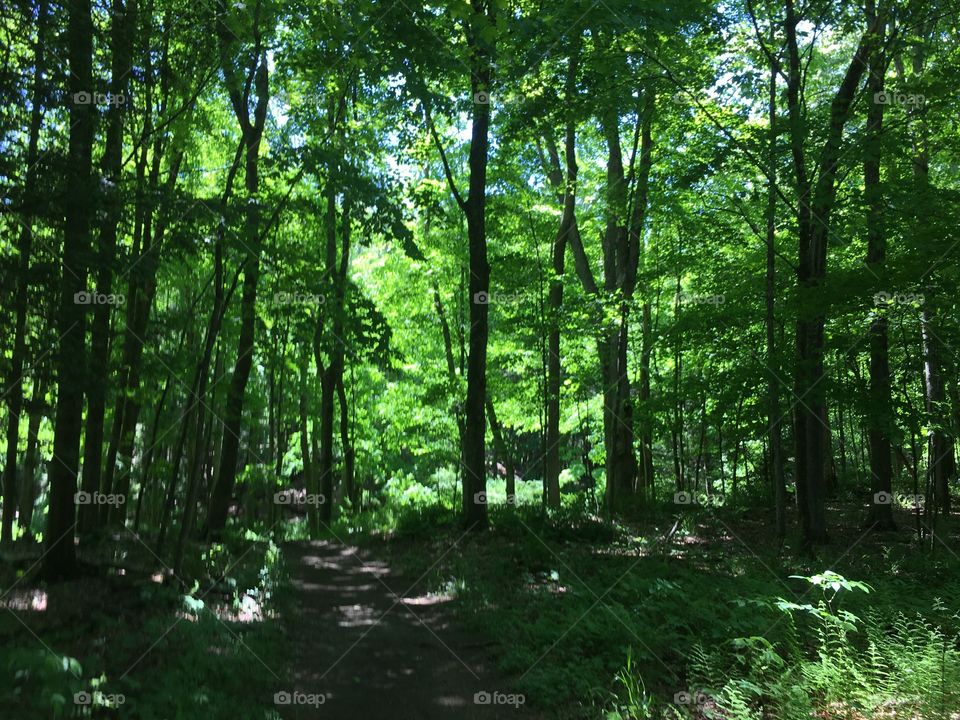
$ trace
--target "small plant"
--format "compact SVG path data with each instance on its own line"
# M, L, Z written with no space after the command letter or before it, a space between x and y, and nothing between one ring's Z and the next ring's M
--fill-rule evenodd
M617 673L615 677L615 690L612 694L611 703L613 707L606 713L606 720L646 720L653 717L654 705L654 700L647 691L641 674L638 667L634 664L632 647L628 651L626 663Z
M840 605L855 592L871 593L872 587L830 571L812 576L793 576L820 590L821 598L815 603L797 603L780 598L757 601L785 613L783 631L777 642L764 637L739 637L710 651L699 645L691 655L689 670L692 684L717 688L710 698L716 717L739 720L774 717L780 720L800 720L814 715L836 718L893 717L948 717L960 704L960 654L956 639L923 617L911 618L872 611L863 619Z

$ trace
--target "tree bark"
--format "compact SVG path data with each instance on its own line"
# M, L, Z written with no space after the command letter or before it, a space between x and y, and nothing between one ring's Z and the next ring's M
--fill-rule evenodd
M311 494L316 492L315 476L312 459L309 426L309 396L308 382L310 358L305 345L301 350L299 364L299 382L298 391L299 399L298 406L299 442L302 464L302 476L306 491ZM307 522L312 535L317 525L317 508L315 504L307 505Z
M92 61L94 31L89 0L69 0L67 39L69 60L68 93L73 100L69 115L69 161L65 199L65 227L62 260L63 268L57 327L60 338L57 366L58 386L53 455L50 470L50 492L43 573L49 579L63 578L75 572L74 530L76 522L75 494L77 486L84 389L86 385L85 307L75 300L85 289L87 276L86 257L90 241L90 221L95 198L92 170L92 153L96 118L93 103L80 101L93 92Z
M257 284L259 278L262 241L260 232L259 153L269 98L267 54L260 46L259 28L254 29L257 41L246 86L241 86L227 51L231 32L220 18L217 25L223 70L227 81L227 88L243 137L245 153L245 183L247 198L244 236L246 251L243 266L243 281L241 303L241 321L236 360L226 399L223 438L218 472L209 507L206 530L216 538L225 526L238 468L240 435L245 391L253 360L255 345ZM256 100L253 118L249 115L249 91L252 86Z
M796 395L803 400L798 404L795 418L797 451L797 490L800 506L804 545L810 546L828 542L825 511L826 481L824 470L825 448L823 425L825 399L822 381L824 374L824 332L826 313L816 297L825 278L830 216L835 202L837 165L840 158L844 127L849 117L853 98L866 67L866 56L877 27L877 22L870 23L860 42L831 103L829 124L817 166L816 183L809 178L804 145L807 137L806 124L800 98L802 87L801 60L796 31L799 18L796 14L793 0L786 0L785 26L787 43L788 73L787 94L790 138L797 192L798 238L798 265L797 276L801 303L796 332L797 362L795 376Z
M344 379L342 376L337 386L340 415L340 439L343 456L343 463L341 483L343 490L343 497L347 500L352 511L356 512L355 465L355 453L350 433L351 422L349 413L350 409L345 389Z
M497 418L492 398L488 395L486 402L486 408L497 454L503 458L506 477L506 488L507 504L514 505L516 500L515 477L515 465L512 453L504 437L503 427ZM496 472L496 462L494 466Z
M894 423L892 405L886 308L878 306L874 310L870 331L870 409L867 415L871 480L871 494L867 524L874 530L883 531L896 529L892 511L892 503L877 502L880 493L889 497L892 491L892 464L890 434ZM870 101L867 107L867 124L864 148L864 189L868 245L866 262L876 276L885 277L886 237L883 220L884 208L880 169L884 104ZM881 25L870 55L866 95L868 100L883 92L887 61L883 48L885 26ZM875 0L867 0L867 20L872 23L876 14Z
M921 314L921 323L923 347L924 380L926 409L930 425L928 436L928 470L933 491L936 512L949 516L950 510L949 475L948 470L953 449L944 429L948 415L945 409L946 398L941 370L941 361L937 336L936 332L933 328L933 313L925 306Z
M776 217L777 199L776 180L777 158L777 74L780 66L771 57L768 103L769 132L768 149L766 228L765 322L766 338L766 359L769 377L767 385L768 403L768 442L770 453L770 477L773 488L777 539L782 545L786 532L786 486L782 445L782 416L780 408L780 374L776 351L775 331L776 327L775 310L776 278Z
M46 382L42 380L36 380L32 398L27 409L29 417L28 424L27 444L21 481L19 491L19 521L26 537L32 538L33 534L31 528L37 492L37 471L39 464L39 431L41 422L46 412Z
M490 108L488 102L474 102L469 160L470 175L468 196L462 207L467 221L470 278L468 288L470 303L469 315L470 329L468 344L464 447L462 455L464 472L463 509L464 522L468 528L478 530L487 527L485 445L486 420L485 416L487 351L489 328L487 300L490 286L490 268L487 257L486 214L486 194L489 139ZM474 59L471 75L471 89L475 99L481 94L490 94L494 49L469 32ZM495 22L492 6L482 0L473 0L472 6L479 23Z
M124 102L113 102L108 111L105 149L101 164L102 181L106 188L103 194L103 218L99 231L97 294L107 296L112 294L117 235L122 209L120 186L123 162L123 125L137 16L137 0L112 0L111 50L112 54L110 93L114 101L123 98ZM91 339L91 364L88 378L86 427L84 439L82 490L92 494L100 490L103 452L104 422L107 383L111 376L109 359L111 303L99 303L94 306ZM77 531L81 536L95 529L99 523L100 509L96 504L80 505Z
M27 353L26 340L26 322L28 306L29 273L33 242L33 221L38 180L37 167L39 152L39 138L43 116L43 77L46 67L45 45L48 20L48 0L40 0L37 11L37 39L34 50L34 68L28 146L25 160L27 168L23 190L24 209L17 248L18 257L16 275L14 338L10 369L10 379L5 392L9 395L6 437L6 452L2 483L3 499L2 529L0 533L0 543L12 542L14 516L18 503L17 464L23 396L22 374Z
M561 318L563 299L563 282L567 239L575 225L575 209L578 169L575 150L576 119L571 105L567 116L564 144L565 177L560 168L559 155L553 142L548 139L548 149L551 161L551 166L548 173L555 188L560 194L562 209L560 227L552 247L552 273L549 289L549 327L547 345L546 414L545 442L546 446L545 469L546 501L549 507L560 507L560 495L559 476L561 471L560 446L561 342ZM576 81L580 48L579 41L575 41L568 64L565 86L565 96L570 106L576 93Z
M321 519L328 523L332 519L334 494L334 411L335 397L342 382L345 364L345 297L351 247L351 217L349 205L345 200L341 213L341 244L338 261L335 190L332 180L329 186L328 207L327 263L326 268L333 296L329 309L332 316L332 330L328 343L328 362L321 376L321 422L319 474L321 491L326 500L320 510Z

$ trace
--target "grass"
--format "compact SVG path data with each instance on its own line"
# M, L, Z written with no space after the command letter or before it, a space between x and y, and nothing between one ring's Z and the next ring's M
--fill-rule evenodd
M185 590L177 579L157 569L156 558L133 538L111 542L108 556L88 547L84 554L89 576L48 588L25 577L4 600L11 612L0 614L0 678L0 701L5 719L17 720L120 717L147 720L200 717L227 720L243 717L266 720L278 717L271 709L251 716L250 707L270 708L276 684L272 672L282 675L288 670L283 652L284 640L274 611L285 581L280 550L266 538L245 534L195 554L198 559L184 568Z
M395 519L392 533L359 532L413 578L424 574L428 589L456 594L458 611L472 628L492 641L499 664L531 704L557 718L757 718L827 717L846 718L952 718L960 707L957 619L938 598L957 598L956 558L947 552L927 556L899 537L861 535L852 517L833 525L850 527L849 538L838 533L836 547L817 558L768 543L767 517L743 508L651 508L640 523L612 525L572 504L551 513L533 505L514 508L493 504L489 533L465 536L442 505L412 507ZM833 603L824 605L823 588L809 580L829 565L839 578L879 577L868 593L855 584L843 585Z
M853 516L832 516L836 543L816 557L770 543L770 517L735 503L713 508L667 505L649 507L630 523L609 523L594 513L592 499L566 495L563 509L548 512L539 506L539 484L520 483L517 507L506 506L502 481L489 490L491 530L467 535L458 524L448 481L441 477L426 493L403 477L393 482L394 499L354 517L340 516L327 531L335 540L372 546L406 576L422 579L420 589L452 595L463 621L488 641L501 670L530 706L557 720L636 720L653 719L793 720L801 718L955 720L960 706L960 664L957 557L947 550L925 553L912 544L908 520L898 535L864 535ZM191 547L180 583L133 537L84 551L91 576L47 589L30 578L3 577L4 588L19 582L3 601L11 612L0 614L1 701L5 718L123 717L144 720L180 717L273 719L272 694L288 671L277 615L284 607L287 579L279 540L303 537L304 523L290 522L267 533L231 528L222 544ZM75 704L76 693L85 693L90 704ZM869 588L855 581L873 577Z

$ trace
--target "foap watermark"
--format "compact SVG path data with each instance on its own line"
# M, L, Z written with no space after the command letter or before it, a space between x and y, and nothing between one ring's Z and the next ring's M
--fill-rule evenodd
M520 303L525 299L523 293L494 293L487 291L479 291L473 295L473 303L482 305L491 304L499 304Z
M99 492L78 491L74 496L75 505L117 506L125 504L125 494L107 494Z
M696 493L685 491L679 491L674 493L674 504L681 505L696 505L712 507L722 507L725 503L725 496L721 494Z
M278 492L274 494L274 503L278 505L296 506L299 505L321 505L326 503L325 495L321 493L308 493L304 490L289 489Z
M705 104L711 102L713 99L707 91L698 89L690 89L686 90L678 90L670 96L671 102L685 106L692 106L698 104Z
M485 505L489 503L489 499L486 491L478 491L473 496L473 500L474 504ZM512 506L517 504L517 498L515 494L507 494L505 500L506 504Z
M119 106L126 103L126 97L122 94L103 93L95 92L81 91L73 94L73 103L77 105Z
M922 509L925 504L925 494L909 494L880 491L874 494L874 504L879 505L895 505L901 507L913 509Z
M126 703L125 695L119 693L115 694L108 694L97 691L90 692L84 691L74 693L73 700L75 705L80 706L96 706L117 707Z
M274 694L274 705L288 706L292 705L301 706L310 706L317 708L325 703L327 697L322 693L307 693L296 691L291 692L287 691L280 691Z
M725 303L725 296L721 294L691 293L682 291L677 293L676 298L677 303L683 305L698 305L702 304L719 305Z
M917 106L923 106L926 97L921 94L915 94L890 91L881 91L873 94L873 104L886 105Z
M500 706L504 705L518 708L525 703L525 695L517 693L504 693L496 691L487 691L483 690L474 694L473 699L475 705L496 705Z
M917 293L906 293L881 291L874 294L873 298L875 306L882 307L893 305L920 305L924 303L925 299L923 294Z
M681 690L674 694L673 700L675 704L690 706L702 706L707 704L710 699L708 695L702 691L686 690Z
M92 292L84 290L74 294L74 303L80 305L123 305L125 302L125 296L120 294Z
M325 298L322 294L308 293L301 293L279 292L274 294L274 304L281 305L305 305L318 306L325 303Z

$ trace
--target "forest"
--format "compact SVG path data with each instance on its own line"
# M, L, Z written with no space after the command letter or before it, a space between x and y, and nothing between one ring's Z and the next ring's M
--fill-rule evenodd
M934 0L0 0L0 719L129 718L134 720L469 719L616 720L960 720L960 538L957 453L960 436L960 1Z

